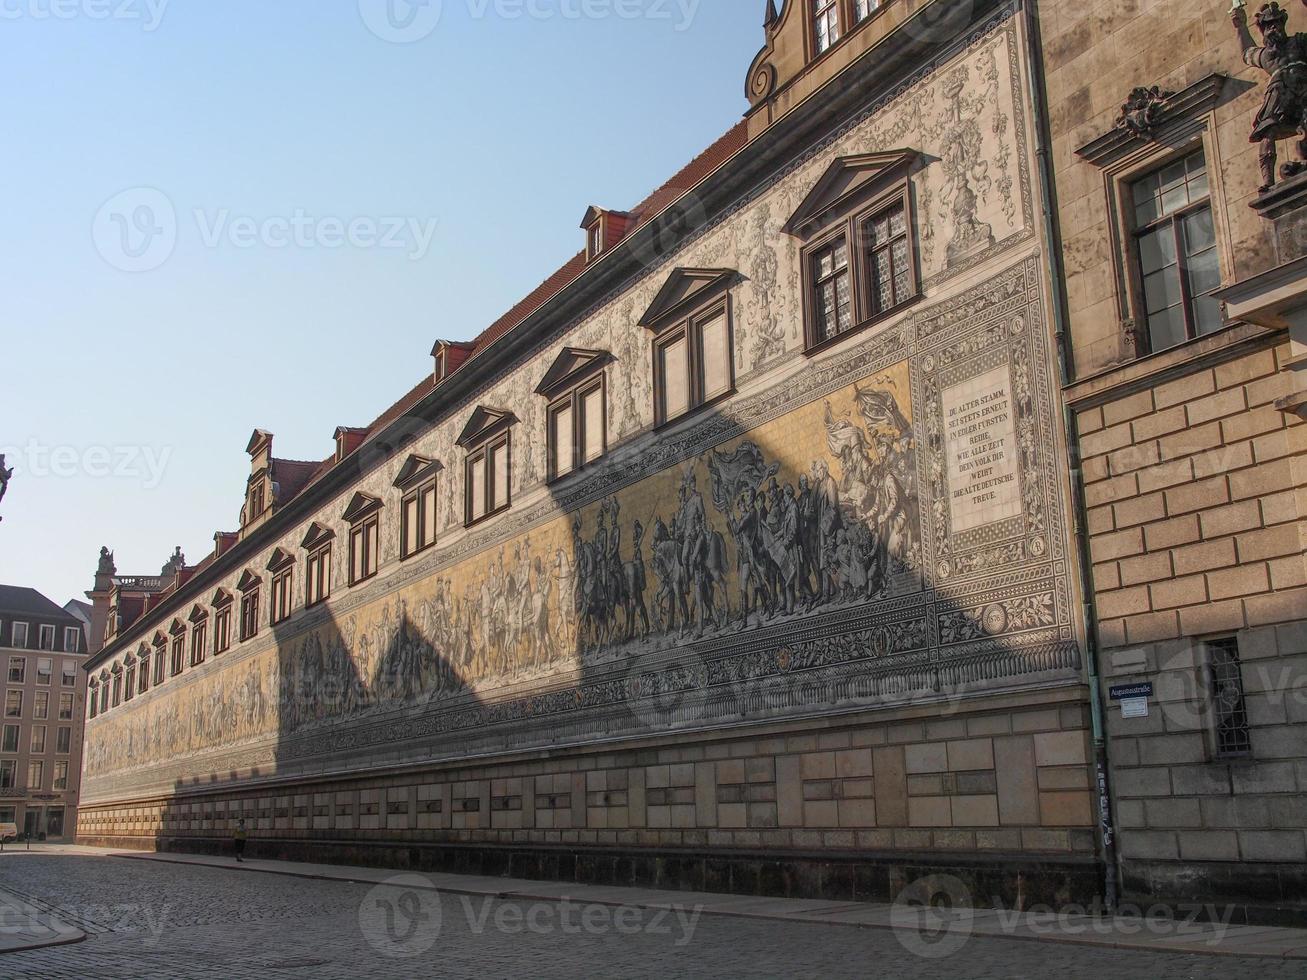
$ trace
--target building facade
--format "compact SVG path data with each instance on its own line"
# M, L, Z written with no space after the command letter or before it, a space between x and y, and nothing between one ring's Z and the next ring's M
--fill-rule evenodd
M1189 143L1134 157L1157 140L1114 125L1121 96L1097 92L1120 75L1108 62L1074 63L1075 53L1099 52L1097 21L1054 5L833 0L766 6L764 46L746 74L747 116L649 199L626 212L590 206L582 220L585 248L472 343L436 342L434 370L369 427L337 427L334 454L315 464L274 457L272 434L256 430L238 530L216 534L213 554L142 596L102 562L93 601L105 646L92 658L81 840L118 846L218 849L244 817L257 853L756 892L890 899L917 869L948 871L976 903L1111 898L1120 872L1133 893L1172 898L1190 820L1239 800L1180 788L1234 763L1184 760L1218 728L1168 729L1172 710L1124 719L1111 687L1202 676L1210 649L1291 658L1301 635L1302 552L1278 550L1302 521L1301 428L1277 408L1291 358L1284 330L1214 321L1209 291L1275 264L1240 188L1250 161L1231 134L1251 118L1251 86L1207 77L1243 64L1237 45L1214 46L1176 76L1157 30L1149 63L1177 91L1159 117L1186 123ZM1186 300L1155 332L1175 346L1144 356L1145 318L1102 319L1114 269L1109 246L1127 202L1103 174L1164 210L1183 186L1185 221L1208 210L1219 244L1190 248ZM1301 806L1303 763L1255 759L1237 772L1289 781L1266 791L1266 808ZM1253 752L1300 733L1283 704ZM1186 148L1221 136L1221 168ZM1244 463L1206 461L1212 435ZM1261 569L1266 588L1243 593L1233 579ZM1204 582L1201 600L1180 595L1190 575ZM1124 826L1118 848L1109 785Z
M1283 121L1300 96L1267 78L1303 40L1284 21L1307 27L1307 12L1294 8L1144 2L1107 6L1039 3L1062 263L1070 383L1065 391L1087 506L1084 533L1100 651L1123 893L1189 900L1228 900L1301 911L1307 888L1307 578L1307 427L1303 423L1305 359L1301 164L1292 142L1282 142L1288 171L1275 170L1274 146L1297 129Z
M4 711L0 731L0 823L13 823L32 840L72 840L76 837L87 675L83 669L88 651L83 623L33 589L0 585L0 654L5 672Z

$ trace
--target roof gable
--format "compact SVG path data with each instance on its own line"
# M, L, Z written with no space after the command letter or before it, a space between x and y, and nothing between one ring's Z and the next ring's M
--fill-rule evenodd
M459 447L466 448L476 446L498 432L514 424L518 421L513 413L505 409L496 409L479 405L473 412L461 435L456 442Z
M786 234L807 238L863 199L885 188L887 184L905 175L919 158L919 152L909 149L898 149L888 151L847 156L834 160L782 229Z
M639 322L640 326L655 329L676 319L688 312L695 305L707 300L728 286L740 276L735 269L713 268L689 268L681 267L672 272Z
M547 371L536 390L537 394L547 397L552 397L563 389L599 370L612 360L610 351L567 347L563 349Z

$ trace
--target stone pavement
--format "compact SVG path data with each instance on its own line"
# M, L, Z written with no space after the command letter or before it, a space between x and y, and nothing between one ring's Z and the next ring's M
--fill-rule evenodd
M85 977L333 977L433 975L459 977L635 977L880 976L1013 978L1057 976L1101 980L1141 976L1161 978L1301 978L1307 938L1297 931L1134 922L1135 935L1122 935L1123 922L1099 936L1092 921L957 913L941 918L916 910L810 901L761 899L439 875L410 875L370 869L225 859L61 848L0 857L0 886L58 912L60 918L88 933L78 945L4 954L0 974L8 978Z
M22 950L27 950L78 942L85 938L84 932L62 921L48 910L0 889L0 954Z

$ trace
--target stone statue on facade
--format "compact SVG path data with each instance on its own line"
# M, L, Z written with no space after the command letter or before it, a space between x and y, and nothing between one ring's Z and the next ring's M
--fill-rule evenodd
M1307 34L1286 32L1288 13L1274 0L1257 10L1254 20L1264 43L1259 47L1248 29L1245 8L1239 3L1230 12L1242 46L1244 62L1269 74L1263 106L1255 117L1250 141L1260 143L1259 161L1262 181L1258 191L1266 192L1275 184L1276 140L1297 136L1297 160L1286 162L1280 169L1280 179L1286 179L1307 171Z
M13 467L5 468L6 458L4 454L0 454L0 502L2 502L7 491L10 480L13 474Z

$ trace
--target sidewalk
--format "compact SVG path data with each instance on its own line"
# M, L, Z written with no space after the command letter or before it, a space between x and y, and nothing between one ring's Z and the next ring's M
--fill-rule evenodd
M86 938L85 933L61 921L52 915L5 891L0 889L0 954L22 950L27 950L78 942Z
M1307 930L1185 922L1171 919L1102 918L1086 915L959 909L937 911L891 905L757 897L433 873L420 874L432 888L447 894L519 901L536 901L653 909L693 909L709 915L898 931L907 942L940 951L963 944L968 936L1065 943L1130 950L1232 956L1307 959ZM232 872L263 873L374 885L405 875L402 887L414 887L413 873L371 868L248 859L239 866L229 857L127 851L65 845L33 849L32 853L58 853L204 866Z

